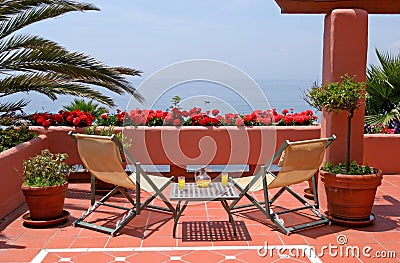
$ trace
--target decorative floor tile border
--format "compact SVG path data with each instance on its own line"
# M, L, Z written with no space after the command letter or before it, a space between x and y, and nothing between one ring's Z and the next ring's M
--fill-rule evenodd
M97 252L101 253L124 252L130 252L134 253L147 252L161 253L179 251L195 252L200 251L218 252L227 251L233 251L235 250L239 252L253 250L257 253L260 259L268 257L276 259L274 260L293 258L298 258L296 255L308 260L312 263L322 263L315 250L313 247L306 245L290 245L272 246L269 245L265 246L207 246L185 247L140 247L132 248L134 247L116 248L71 248L49 249L42 249L31 262L34 263L40 263L44 261L48 255L52 254L65 253L69 254L74 253L80 254ZM170 260L166 262L180 260L184 256L170 256ZM58 262L74 262L72 258L62 258L62 256ZM115 256L114 262L125 261L125 257ZM225 255L225 259L236 259L236 257L231 255Z

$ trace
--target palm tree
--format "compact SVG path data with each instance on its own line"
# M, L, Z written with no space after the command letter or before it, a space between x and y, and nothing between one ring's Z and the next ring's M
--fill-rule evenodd
M393 55L389 53L382 53L375 49L380 64L379 66L371 65L367 70L367 76L366 89L367 93L366 102L366 114L365 121L370 124L375 124L379 123L387 125L400 118L400 55Z
M56 101L58 95L70 95L90 98L111 107L115 106L114 101L109 97L96 90L96 86L105 88L118 94L128 93L132 95L139 101L143 100L142 96L138 94L130 82L123 75L140 76L142 71L123 67L110 67L83 53L68 51L57 43L38 36L16 33L22 28L45 19L57 17L66 13L78 11L100 10L94 5L65 0L0 0L0 98L20 92L39 92ZM20 100L13 102L0 102L0 117L23 109L30 102L26 100Z

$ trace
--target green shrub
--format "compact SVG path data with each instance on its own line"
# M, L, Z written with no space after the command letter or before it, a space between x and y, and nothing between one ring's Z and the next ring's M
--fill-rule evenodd
M8 149L18 145L21 143L28 141L36 137L37 137L37 135L29 130L29 128L25 126L21 126L18 130L13 127L9 127L5 129L0 129L0 152Z

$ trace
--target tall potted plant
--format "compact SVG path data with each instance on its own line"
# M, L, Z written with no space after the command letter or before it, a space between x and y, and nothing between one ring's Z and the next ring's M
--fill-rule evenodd
M64 219L65 212L63 210L66 193L68 186L67 179L72 167L64 162L68 159L68 155L64 153L53 154L47 148L38 155L24 161L23 179L22 190L24 195L30 212L28 217L24 217L26 223L33 225L37 223L43 225L46 221L51 222L48 224L58 223L58 219Z
M327 161L320 172L321 180L324 184L327 197L328 213L334 221L346 224L360 224L370 223L374 219L371 213L377 187L381 184L382 174L381 170L362 165L358 165L355 161L350 161L351 133L351 125L355 110L359 109L363 99L365 98L364 82L357 82L354 77L345 74L342 78L342 82L328 82L320 86L314 84L312 88L306 92L306 99L311 105L320 110L337 113L343 111L347 112L347 125L346 150L343 163L334 164Z

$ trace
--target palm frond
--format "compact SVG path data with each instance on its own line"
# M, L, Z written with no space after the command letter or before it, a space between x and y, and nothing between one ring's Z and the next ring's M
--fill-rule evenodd
M109 97L94 89L93 86L99 86L118 94L126 93L131 94L139 101L144 101L142 97L125 77L124 75L141 76L141 71L124 67L110 67L100 62L94 58L78 52L70 52L55 42L36 36L14 33L20 29L33 23L50 18L54 18L66 13L77 11L100 10L91 4L65 0L0 0L0 74L6 77L0 80L0 97L4 97L15 93L32 91L41 93L54 100L60 95L70 95L90 98L110 106L115 106L114 101Z
M21 71L31 71L52 72L62 74L70 81L92 84L104 87L118 94L125 92L135 96L140 102L144 99L137 93L135 88L127 81L122 77L120 72L136 76L140 76L141 72L135 69L123 68L110 68L105 66L96 60L81 53L68 53L63 49L59 49L56 45L43 50L31 50L25 49L14 52L5 57L0 56L0 65L4 70Z
M108 97L86 85L81 84L68 81L64 78L64 76L51 73L29 73L16 76L10 76L1 80L0 81L0 97L4 97L15 93L35 91L45 95L53 100L57 99L57 95L69 95L85 97L96 100L104 104L112 107L115 106L114 101Z
M3 54L6 58L9 54L9 52L13 52L17 50L22 49L39 50L50 49L63 50L64 48L56 43L50 40L42 38L38 36L34 36L22 34L18 34L8 37L10 38L5 38L0 41L0 54Z
M381 52L376 49L375 52L381 65L370 65L367 71L367 78L366 87L367 95L366 114L371 115L385 115L390 113L400 101L400 55L394 56L387 52ZM380 121L384 121L385 118Z
M70 1L58 1L29 1L36 5L12 6L17 9L11 14L6 12L8 10L1 10L6 13L1 12L2 16L9 16L0 22L0 38L3 38L24 27L37 22L45 19L57 17L61 15L69 12L78 11L99 10L98 8L92 5L87 4L83 4Z
M18 111L23 112L23 108L28 105L29 101L29 100L22 99L15 102L8 102L0 103L0 113L4 113L9 114L9 113Z
M120 74L135 76L141 76L141 75L143 72L139 70L123 67L115 67L111 68L111 69L119 73Z

